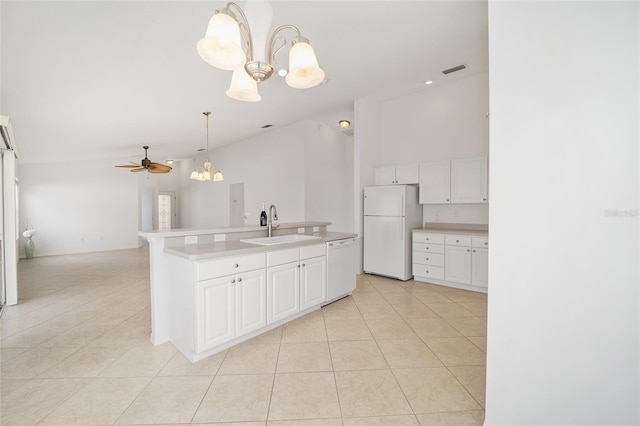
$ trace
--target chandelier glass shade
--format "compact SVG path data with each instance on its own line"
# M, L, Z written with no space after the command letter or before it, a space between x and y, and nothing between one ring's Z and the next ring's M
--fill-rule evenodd
M286 46L288 40L280 34L288 29L297 35L292 39L289 54L289 70L285 79L286 83L293 88L304 89L313 87L324 82L325 72L319 67L315 52L308 39L304 38L296 26L286 25L276 28L268 39L265 58L254 58L254 47L249 22L243 10L235 2L229 2L225 8L218 9L210 20L204 37L197 42L197 50L202 59L216 68L233 71L231 85L226 94L233 99L255 103L261 99L256 84L269 78L273 73L276 54Z
M206 181L211 180L212 176L212 165L208 158L209 152L209 124L208 124L210 112L202 112L206 117L206 130L207 157L205 162L201 168L197 168L193 170L190 176L190 179L200 181ZM221 170L217 169L213 174L213 178L214 182L223 181L224 179Z

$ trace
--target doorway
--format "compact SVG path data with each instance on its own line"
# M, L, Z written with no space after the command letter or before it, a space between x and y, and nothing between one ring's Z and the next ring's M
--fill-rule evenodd
M157 196L157 208L158 230L166 230L175 229L177 220L176 203L176 197L175 192L159 192Z

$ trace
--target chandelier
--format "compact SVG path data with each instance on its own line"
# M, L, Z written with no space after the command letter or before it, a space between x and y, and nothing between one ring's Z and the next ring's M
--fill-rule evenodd
M198 54L209 64L220 69L233 71L230 88L225 92L231 98L242 101L255 102L262 100L257 89L257 84L269 78L273 73L276 54L286 46L287 42L286 38L280 35L284 31L289 29L297 35L292 39L289 54L289 71L282 71L281 75L286 72L285 82L290 86L299 89L311 88L321 83L324 79L324 71L319 67L315 53L307 38L302 36L298 28L292 25L284 25L275 29L266 45L266 59L254 54L254 44L248 20L243 10L235 2L229 2L224 8L216 10L209 22L205 36L197 42ZM263 4L268 10L270 15L270 6Z
M206 149L207 155L206 160L202 168L197 168L191 173L190 178L191 180L206 181L211 180L211 173L212 165L209 159L209 117L211 114L211 112L202 112L206 117ZM217 182L218 181L223 181L224 179L222 173L217 168L213 176L213 180Z

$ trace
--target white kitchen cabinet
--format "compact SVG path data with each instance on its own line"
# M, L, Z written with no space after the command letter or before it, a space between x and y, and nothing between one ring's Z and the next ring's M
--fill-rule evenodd
M326 256L323 256L306 259L302 259L300 271L300 311L323 303L326 299Z
M197 283L197 297L198 303L196 316L197 320L197 351L203 351L265 326L266 322L265 308L266 304L265 274L264 269L245 273L206 280Z
M374 169L374 185L392 185L396 184L400 185L405 184L419 184L419 170L418 165L404 165L400 166L395 166L379 167Z
M486 288L488 285L488 238L482 237L474 237L472 240L472 285Z
M312 307L320 305L326 298L326 250L325 243L304 247L273 252L267 255L267 323L271 324Z
M449 160L424 163L420 164L419 195L419 203L424 204L443 204L488 203L488 180L487 157Z
M413 273L415 280L450 286L465 289L486 292L488 285L488 237L475 234L434 233L415 230L413 234Z
M419 169L419 203L424 204L443 204L450 203L451 198L450 189L450 182L451 174L450 172L451 164L450 160L440 161L424 163L420 164Z
M236 333L236 337L238 337L266 326L266 274L264 269L238 274L235 279Z
M487 157L480 158L460 159L451 160L451 203L487 203L488 180L487 173Z
M471 284L471 248L463 246L445 246L445 280L462 284Z
M300 284L299 273L300 265L298 261L293 262L267 268L267 289L268 293L267 300L267 323L270 324L281 320L300 311L299 282Z
M196 336L196 351L200 352L231 340L235 337L235 301L233 276L227 276L221 278L211 279L197 283Z

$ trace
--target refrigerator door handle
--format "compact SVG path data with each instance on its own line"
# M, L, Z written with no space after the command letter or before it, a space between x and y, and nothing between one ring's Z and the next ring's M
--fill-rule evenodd
M404 233L405 223L405 217L402 217L402 219L400 225L400 240L402 241L404 240L404 236L405 232Z

